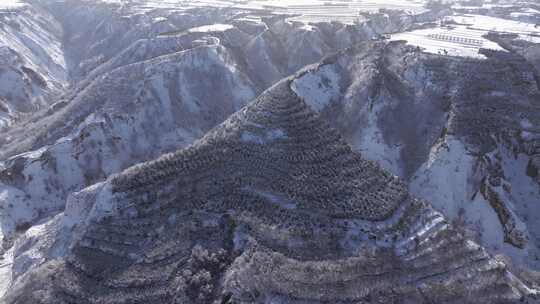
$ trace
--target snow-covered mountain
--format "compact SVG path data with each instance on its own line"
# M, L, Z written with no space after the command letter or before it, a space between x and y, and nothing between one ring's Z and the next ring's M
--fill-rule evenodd
M370 44L354 48L327 59L321 64L308 68L293 83L293 89L343 133L350 144L367 158L378 162L387 169L409 181L411 192L432 202L434 206L449 218L469 228L480 243L492 250L513 257L517 264L538 268L540 264L540 214L537 207L540 202L540 187L537 164L539 156L540 135L540 94L535 67L517 53L489 52L486 59L473 59L426 54L401 42Z
M450 10L428 11L419 15L404 11L386 10L358 15L356 22L308 21L247 3L176 4L147 1L55 1L37 0L0 9L2 52L0 95L0 298L8 290L7 303L35 303L37 297L50 302L102 303L163 301L177 303L205 302L209 298L230 303L314 303L316 290L323 290L329 302L391 297L380 289L390 283L420 284L420 289L395 291L412 302L467 301L473 293L486 303L508 303L536 292L540 279L540 215L540 54L536 40L524 40L525 34L491 33L480 38L497 48L465 46L475 59L418 48L418 41L394 41L428 30ZM395 272L396 282L382 276L380 287L339 281L354 269L379 265L348 259L357 254L397 252L407 242L408 254L390 260L418 275L440 277L443 271L448 295L418 276L407 278ZM214 206L239 195L243 200L246 191L281 211L277 215L263 208L256 212L241 204L230 211L208 215L212 208L182 199L185 192ZM287 212L329 225L307 229L299 223L269 223ZM345 141L355 152L344 153L368 167L373 176L365 176L341 163ZM396 207L380 218L369 218L363 204L372 199L382 206L390 201ZM187 169L204 164L213 168L192 175L176 171L179 156L188 158ZM242 155L256 149L243 168L240 160L223 167L219 153ZM106 294L91 295L101 274L116 271L119 277L104 277ZM168 230L175 228L192 236L185 243L171 242ZM241 181L226 187L232 193L212 193L224 182L220 175L234 180L239 173ZM289 131L278 128L286 122L297 123L303 134L289 138ZM440 31L462 29L482 35L488 31L461 24ZM182 201L187 210L168 210L172 203L165 195ZM272 162L286 153L292 167L282 168ZM201 254L214 263L204 270L195 265ZM325 287L314 281L326 272L334 276ZM337 187L336 175L354 178L355 182ZM256 262L284 268L269 275ZM128 291L148 286L160 287L147 294ZM301 143L317 146L303 151L289 146ZM399 181L366 160L373 161L403 180ZM463 289L453 283L474 276ZM175 152L149 165L133 166ZM315 278L296 277L315 269ZM304 162L302 174L290 162ZM387 41L384 34L406 32ZM402 235L392 239L392 229L402 229ZM295 276L278 285L285 272ZM177 189L161 184L179 180ZM430 38L436 47L445 35ZM281 189L248 190L263 185ZM341 197L355 192L357 201ZM217 142L226 147L212 154ZM130 273L140 273L145 276L134 280ZM200 286L185 271L202 280ZM177 265L187 256L189 266ZM429 202L413 199L403 190ZM137 185L124 189L116 183ZM369 239L370 250L360 246ZM258 173L261 166L272 170ZM183 254L172 252L176 245Z
M0 135L0 154L4 159L0 173L0 184L3 194L2 231L5 236L10 236L34 222L62 211L67 196L131 165L186 146L234 113L269 86L303 66L317 61L325 55L343 46L373 38L381 29L364 24L352 25L323 23L311 26L274 17L264 21L239 17L226 24L197 25L206 17L192 18L195 26L186 30L148 31L145 26L135 23L130 34L122 37L149 37L137 40L97 67L86 72L80 65L74 68L75 73L88 73L83 79L73 84L63 97L51 107L19 123ZM119 18L114 11L108 15L102 12L105 8L84 2L65 9L70 18L82 19L79 29L92 28L92 23L84 18L100 16L96 22L103 23L106 18ZM117 32L111 28L112 34L85 34L88 51L84 56L86 61L96 57L107 58L109 51L87 41L106 39L123 32L126 27L120 27ZM76 43L85 30L80 33L67 33L68 41ZM396 18L396 29L403 27L402 18ZM142 22L149 17L128 17ZM82 53L67 47L67 54ZM68 23L68 28L78 28Z
M478 245L466 239L426 203L410 197L403 182L352 151L349 145L291 89L291 78L276 85L188 148L135 167L72 196L64 214L51 221L34 240L33 256L25 256L27 262L45 252L42 262L16 279L5 303L146 303L158 301L162 303L316 303L364 301L387 302L390 298L408 302L515 303L534 297L535 293Z

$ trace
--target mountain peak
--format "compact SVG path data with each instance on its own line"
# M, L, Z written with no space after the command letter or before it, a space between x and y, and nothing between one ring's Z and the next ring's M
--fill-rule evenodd
M383 171L375 164L365 160L352 150L342 138L290 89L290 79L286 79L269 89L251 104L214 129L191 147L173 154L167 155L155 161L128 170L113 180L114 190L120 192L138 191L142 188L154 187L158 184L175 184L197 174L207 174L213 181L207 181L207 187L198 191L205 193L215 193L233 189L240 192L259 192L281 197L289 197L295 201L295 209L313 212L317 211L334 217L379 220L387 218L407 196L404 184L396 177Z

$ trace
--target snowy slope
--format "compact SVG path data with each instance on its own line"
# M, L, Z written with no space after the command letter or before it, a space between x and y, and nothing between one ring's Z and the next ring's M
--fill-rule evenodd
M44 10L13 1L0 4L0 129L10 125L19 116L26 113L31 113L53 101L50 95L54 96L63 90L67 84L67 69L61 42L63 32L59 23L48 13Z
M376 161L385 168L408 180L412 193L433 203L443 214L463 227L465 232L495 253L501 253L512 258L516 265L538 269L540 256L538 232L538 205L540 201L540 185L534 175L534 164L539 155L540 114L537 105L540 92L534 80L534 67L521 57L504 52L488 54L490 58L474 60L426 54L399 41L358 47L327 59L321 64L310 67L300 73L292 83L293 90L345 135L348 141L367 158Z
M67 126L67 120L77 128L64 134L53 143L37 151L14 156L6 161L8 169L2 172L2 195L0 199L4 208L2 215L2 227L5 234L15 232L17 226L63 209L67 195L108 176L132 164L184 146L190 143L255 96L253 86L237 67L227 50L218 45L198 47L118 69L97 79L67 107L55 117L57 124ZM72 120L77 117L82 117L78 123Z
M267 87L304 65L318 61L321 57L342 47L374 37L381 29L365 30L370 27L364 23L353 26L335 23L311 25L279 19L273 22L260 23L257 31L247 33L240 30L244 21L198 26L212 17L213 12L181 12L179 17L170 11L132 15L110 9L109 4L95 5L83 2L61 6L54 12L64 26L70 29L65 35L69 43L66 51L70 61L92 62L96 64L70 65L72 81L85 75L58 103L46 111L18 124L0 136L3 143L0 149L5 158L5 168L0 172L2 189L2 204L5 208L1 225L4 233L11 236L18 230L22 231L37 219L46 218L63 210L67 196L132 164L184 146L201 136ZM398 17L396 27L402 26Z
M518 248L507 242L503 225L495 209L490 204L489 200L482 194L480 189L473 186L479 182L474 180L482 177L481 162L467 151L461 142L450 136L434 148L428 161L420 168L411 181L411 191L422 197L436 201L435 207L451 218L457 223L469 229L466 233L494 252L502 253L513 258L517 265L529 264L538 267L536 260L539 252L535 245L529 244L524 248ZM523 233L536 233L538 217L534 209L529 209L530 217L526 218L522 215L513 219L521 222L518 229ZM514 208L514 204L518 202L526 204L534 203L538 196L530 193L531 197L525 197L518 201L506 199L503 203L510 208ZM525 171L520 162L511 160L508 164L514 173L518 172L524 175ZM527 188L526 192L533 191L539 187L524 179L521 187ZM528 227L519 219L524 218L530 225ZM514 181L510 181L510 186L519 186Z
M292 90L290 85L294 78L287 78L266 91L190 147L132 167L115 176L70 196L64 215L29 230L16 246L18 252L13 269L14 285L5 298L6 303L82 303L148 303L156 300L167 303L217 303L238 302L298 304L302 303L380 302L397 298L412 303L423 303L427 299L434 303L519 303L539 295L510 271L506 264L463 235L427 203L410 196L403 181L353 152L339 134L333 129Z
M312 24L267 16L248 16L230 8L214 8L202 10L186 10L164 9L139 11L137 6L120 8L117 3L82 1L64 2L43 2L55 18L48 16L64 43L61 49L58 42L36 41L55 48L43 51L59 64L46 66L46 72L52 83L61 82L65 93L51 106L21 120L0 135L0 227L6 248L15 243L14 266L6 266L22 276L31 265L39 265L49 251L35 252L50 245L46 236L24 236L34 224L47 222L63 211L69 195L104 179L131 165L189 145L269 86L307 64L316 62L329 53L375 37L388 31L397 31L411 24L412 17L406 14L374 14L371 18L382 18L382 22L369 23L369 18L357 24L329 23ZM0 96L0 106L7 109L0 117L11 119L12 108ZM331 98L336 90L328 92L325 98ZM45 244L35 243L40 238ZM336 77L330 85L335 86Z

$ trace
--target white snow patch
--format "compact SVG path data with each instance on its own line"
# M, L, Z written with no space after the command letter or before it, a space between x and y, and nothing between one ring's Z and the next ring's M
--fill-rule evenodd
M25 5L25 3L19 0L1 0L0 3L0 9L11 9L21 7Z
M82 190L78 192L72 194L68 197L62 221L63 225L68 228L71 228L80 223L86 218L93 206L87 198L87 194L92 193L97 193L103 185L103 183L98 183ZM88 195L92 197L92 194Z
M188 30L188 32L195 33L199 33L218 32L223 32L227 30L232 29L235 27L229 24L211 24L213 25L208 25L192 28Z
M25 152L9 158L12 159L13 159L22 157L30 159L37 159L41 157L43 153L47 151L48 147L49 146L45 146L41 148L33 151Z
M33 207L27 203L25 193L13 187L0 183L0 222L4 236L14 232L17 225L32 221L37 215Z
M4 296L6 292L7 292L12 280L12 274L13 254L14 248L12 248L0 256L0 300Z
M375 161L381 165L385 169L398 176L403 176L403 169L401 166L401 146L389 146L383 137L383 134L378 125L377 117L380 117L380 112L385 110L384 109L383 103L375 101L373 107L370 112L367 113L367 124L362 128L353 145L356 150L361 152L363 156L370 160Z
M25 274L46 262L46 261L60 257L65 256L68 251L68 241L72 234L59 230L60 226L61 214L50 219L37 224L31 228L18 238L12 248L13 252L13 263L11 269L11 278L14 284Z
M153 19L153 22L156 23L164 22L168 20L167 18L163 17L157 17Z
M334 100L338 99L341 91L340 84L340 74L336 71L336 67L333 65L324 65L317 70L307 73L298 79L294 80L291 86L294 92L315 110L320 112Z
M259 144L264 144L275 140L282 139L286 139L287 137L286 132L280 129L270 129L272 130L267 130L262 134L257 134L247 131L242 132L241 136L241 140L245 142L251 142Z
M462 221L473 235L484 247L493 252L503 253L508 256L521 260L528 253L504 242L504 230L496 213L490 205L479 192L475 193L471 186L473 177L476 172L477 160L473 156L469 155L463 144L456 138L449 136L445 141L438 144L431 151L428 161L419 168L411 180L410 187L411 193L430 202L435 208L443 213L449 221L457 220Z
M41 250L40 244L35 244L41 241L47 244L48 234L48 227L49 222L44 223L41 223L32 227L20 238L16 242L16 244L12 247L15 248L14 255L14 263L12 269L12 276L15 277L26 272L31 265L38 265L44 262L47 257ZM28 247L28 249L21 252L17 252L17 249L22 247Z
M469 187L470 175L473 170L475 159L467 153L466 149L460 141L452 137L447 137L445 141L438 144L432 148L427 162L420 167L412 179L410 188L413 193L431 202L434 207L442 212L451 219L457 218L460 209L468 204L471 198L467 190Z
M255 193L265 198L271 202L272 203L280 207L285 209L292 210L297 208L297 206L296 202L290 200L279 195L259 190L253 190Z
M273 129L266 132L266 138L270 140L283 139L287 138L286 132L280 129Z

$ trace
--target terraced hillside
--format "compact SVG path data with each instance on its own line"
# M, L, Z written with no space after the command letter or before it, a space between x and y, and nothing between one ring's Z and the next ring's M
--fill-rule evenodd
M0 134L0 205L4 207L0 215L0 237L8 246L28 226L57 214L63 210L68 195L100 181L132 165L187 146L280 79L340 48L376 37L379 33L405 26L401 19L391 20L382 27L365 23L354 25L323 23L310 26L266 13L249 17L233 9L190 10L178 12L173 10L153 11L141 15L132 7L121 9L113 4L84 2L53 3L49 8L66 28L65 40L73 86L52 105L19 122Z
M517 303L531 296L531 291L479 246L467 240L426 203L409 196L404 183L351 150L344 140L309 108L291 89L288 79L277 84L189 148L162 157L155 161L133 167L101 184L82 191L73 198L59 227L67 228L73 222L74 235L63 240L70 249L65 256L48 262L20 278L7 299L7 303L265 303L273 302L288 303L399 303Z

